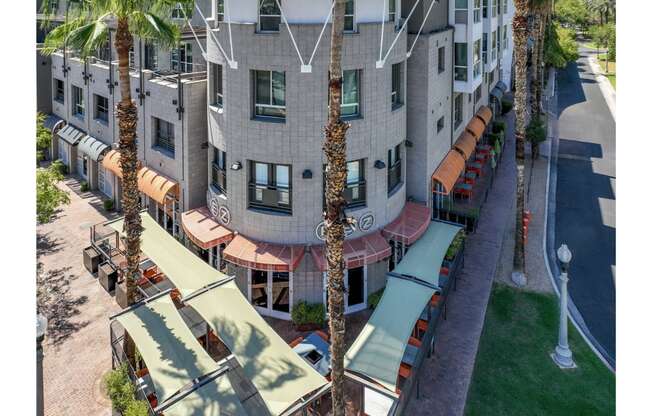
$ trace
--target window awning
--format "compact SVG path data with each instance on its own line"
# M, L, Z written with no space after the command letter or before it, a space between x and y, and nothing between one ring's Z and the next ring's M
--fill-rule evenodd
M475 115L482 120L487 127L490 122L493 114L491 110L488 106L482 106Z
M344 259L346 264L346 268L351 269L378 262L390 256L391 254L391 249L385 238L384 239L379 230L370 234L354 239L344 241ZM311 247L311 254L317 266L320 271L327 271L328 267L325 252L325 245Z
M87 135L80 130L69 124L57 132L57 135L66 142L71 145L76 145Z
M461 154L457 150L451 149L444 158L432 175L433 182L441 184L442 190L436 189L433 183L433 192L448 195L452 190L457 179L464 169L465 161Z
M218 369L218 365L201 346L179 314L170 295L166 294L157 299L142 304L134 309L114 317L126 330L132 338L148 368L159 403L163 402L193 380Z
M304 254L304 246L275 244L255 241L247 238L242 235L236 235L227 246L223 252L224 259L234 264L251 269L284 272L294 271L298 266Z
M52 130L58 122L63 121L63 119L58 116L54 114L48 114L43 123L43 126L48 129Z
M477 143L476 138L467 131L464 131L456 141L453 146L462 156L464 160L468 160L471 156L475 148Z
M496 87L500 89L503 93L507 92L507 86L504 82L500 81L499 80L496 84Z
M316 371L287 344L266 322L246 299L233 280L203 292L184 301L200 314L235 357L241 366L246 377L253 383L272 415L279 415L303 397L327 384L327 380Z
M120 155L119 151L115 150L111 150L105 154L101 164L119 178L122 178L122 172L120 164Z
M153 199L160 204L165 204L165 196L169 193L176 195L178 194L178 182L168 178L152 169L147 167L143 167L138 172L138 189Z
M230 241L233 237L232 231L223 226L215 220L207 207L203 207L187 211L181 214L181 223L184 231L191 241L199 247L206 250L210 249L220 244Z
M496 99L500 101L502 98L504 94L502 89L498 88L498 86L496 86L490 91L490 95L496 98Z
M367 323L346 354L344 364L346 369L363 375L377 382L391 391L395 391L400 365L413 328L428 301L435 292L433 288L415 282L388 276L387 284L378 305ZM440 267L448 247L461 227L436 221L430 224L426 232L409 250L393 272L417 277L437 286Z
M472 134L475 137L476 141L479 141L486 127L483 121L478 117L474 116L471 120L466 127L466 130Z
M166 231L146 212L141 212L141 221L143 229L141 236L141 251L151 259L180 292L184 296L212 283L228 277L212 267L187 249ZM124 217L106 224L124 236L123 228Z
M91 136L86 135L79 143L78 146L78 150L90 157L93 161L98 161L102 159L104 155L104 153L110 150L110 146Z
M386 238L400 242L407 245L411 245L419 239L427 229L430 223L432 213L429 207L411 202L407 202L400 215L383 229L382 233Z

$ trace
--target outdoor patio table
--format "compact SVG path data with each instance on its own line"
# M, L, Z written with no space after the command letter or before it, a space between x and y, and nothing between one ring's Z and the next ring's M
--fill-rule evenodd
M299 344L292 348L294 351L301 356L317 371L323 376L326 376L330 371L330 359L329 344L320 337L316 332L312 332ZM316 351L322 357L315 362L308 356L312 351Z

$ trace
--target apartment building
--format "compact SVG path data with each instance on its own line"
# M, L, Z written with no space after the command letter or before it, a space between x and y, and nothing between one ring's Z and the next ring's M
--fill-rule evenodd
M206 24L207 64L206 109L207 135L205 206L184 211L181 223L189 245L209 263L235 276L238 286L260 313L288 320L293 306L301 301L326 304L326 266L323 227L325 157L322 148L327 114L331 0L314 0L308 5L300 0L250 0L234 1L212 0ZM432 205L437 203L432 175L446 160L453 144L483 106L492 105L495 111L499 100L489 98L502 93L511 76L511 2L484 0L349 0L346 5L343 56L343 118L351 124L347 137L346 215L356 220L348 230L345 246L346 313L367 308L367 297L384 286L386 276L432 219Z

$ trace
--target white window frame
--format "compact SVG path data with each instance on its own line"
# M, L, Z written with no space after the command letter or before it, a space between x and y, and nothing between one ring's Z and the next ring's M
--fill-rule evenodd
M482 21L481 4L481 0L472 0L474 1L473 6L473 21L475 24L483 22Z
M361 114L360 102L361 102L361 69L352 69L350 70L343 70L342 75L341 101L341 109L344 108L353 107L357 109L356 113L350 114L342 114L341 116L345 118L348 117L359 117ZM355 71L356 75L357 98L356 102L352 103L344 103L344 73L349 71Z
M85 118L85 112L84 93L83 88L72 85L72 112L73 116L80 118Z
M475 79L482 74L482 62L481 53L482 49L481 40L480 39L473 41L473 79Z
M493 30L492 34L491 53L491 60L492 62L496 60L497 56L497 32Z
M256 269L267 273L267 307L265 308L253 305L252 300L252 269L247 268L247 298L250 303L259 314L285 320L290 320L293 307L293 271L288 272L289 278L289 312L285 312L273 310L273 300L271 297L273 286L273 271L267 271Z
M223 92L224 86L224 68L222 64L210 63L211 77L211 96L211 106L216 107L222 109L224 104L224 96Z
M397 19L397 16L401 16L400 15L398 8L399 4L400 6L400 1L394 0L388 0L388 18L389 22L392 22L397 27L399 23ZM394 10L392 12L392 8L393 6Z
M179 44L179 47L175 48L170 51L170 67L173 71L177 71L181 73L192 73L194 65L193 59L192 42L183 42ZM182 57L182 49L183 51L183 60Z
M224 14L225 8L225 0L216 0L216 10L215 8L216 16L216 22L220 22L224 21L225 13ZM220 13L220 5L222 10Z

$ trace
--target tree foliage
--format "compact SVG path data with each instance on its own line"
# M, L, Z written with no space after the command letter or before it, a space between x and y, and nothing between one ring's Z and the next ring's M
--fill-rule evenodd
M585 0L558 0L555 4L555 17L558 22L564 25L569 25L578 26L583 28L587 26L590 20L590 14Z
M49 148L51 141L51 131L43 125L46 118L45 114L37 112L36 117L36 146L37 162L44 159L45 151Z
M48 168L38 168L36 174L37 211L37 218L38 222L43 223L49 222L57 209L60 205L69 203L70 199L68 193L56 186L57 182L63 179L63 176L56 167L52 165Z
M575 39L575 32L571 29L561 27L558 23L553 23L545 38L544 51L544 60L546 64L558 68L565 68L568 62L575 61L579 56L577 43Z
M616 31L615 24L605 24L593 26L589 29L589 36L598 47L607 49L607 54L610 61L616 61Z

